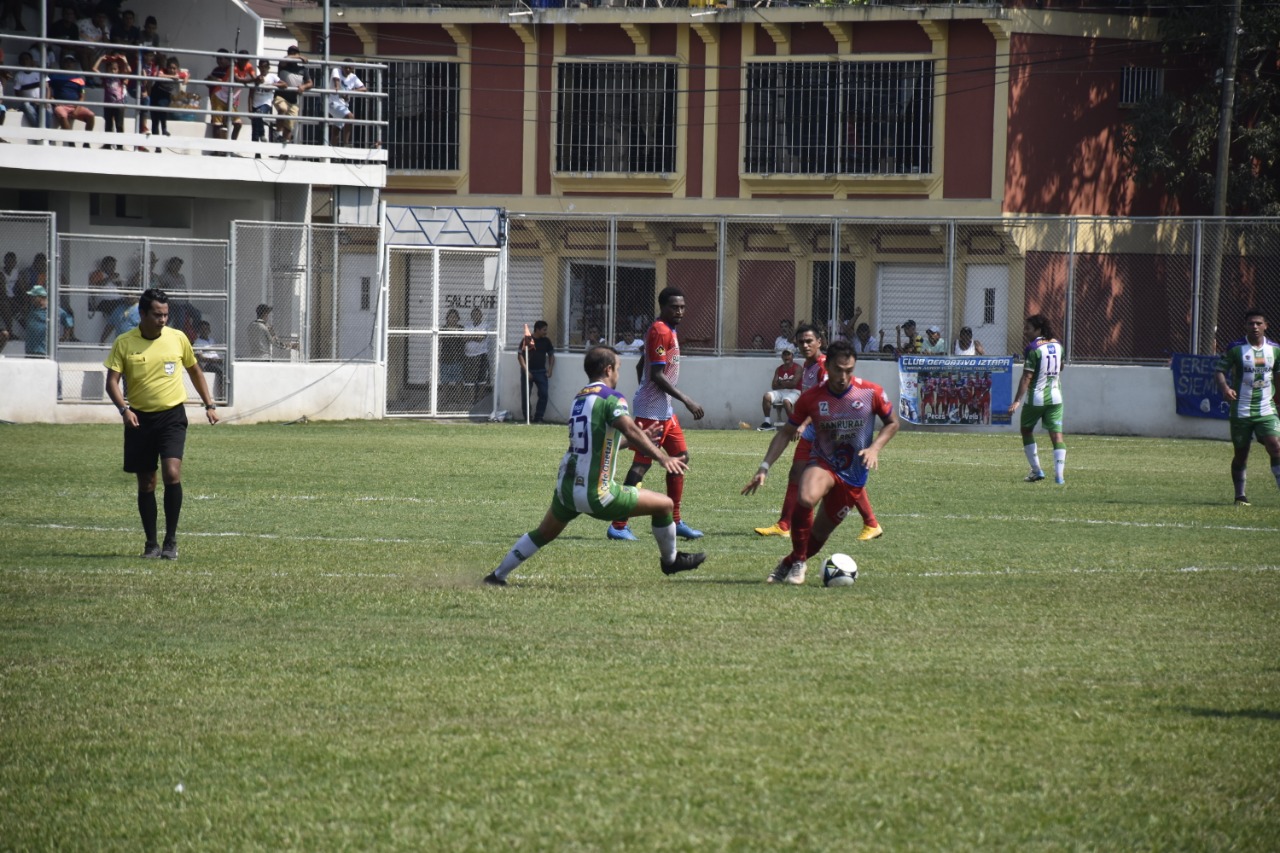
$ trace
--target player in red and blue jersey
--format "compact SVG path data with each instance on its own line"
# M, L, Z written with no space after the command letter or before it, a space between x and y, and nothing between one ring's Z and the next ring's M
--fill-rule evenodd
M760 536L790 536L791 520L796 504L800 479L809 458L813 436L812 428L805 426L794 453L786 491L779 519L772 526L753 528ZM826 382L826 356L822 351L822 336L816 325L804 324L797 328L794 341L804 361L799 387L802 393Z
M807 418L815 431L811 453L800 483L798 502L792 517L792 550L767 577L769 583L804 584L807 559L817 553L851 510L856 509L865 521L861 539L876 538L866 535L869 528L882 534L865 490L869 470L878 467L879 453L900 428L896 413L881 386L853 376L857 356L849 344L839 340L829 346L826 357L827 383L803 393L786 425L775 435L757 472L741 493L751 494L764 484L768 471ZM875 434L875 418L879 417L884 426ZM823 509L815 521L813 510L820 503Z
M675 328L683 318L686 310L684 293L677 288L668 286L658 294L659 318L651 324L646 334L640 386L632 400L636 423L670 456L688 463L689 459L686 442L672 404L673 399L681 402L698 421L704 416L704 409L676 387L679 375L679 343ZM666 478L667 495L673 500L677 534L686 539L702 538L702 532L692 528L680 518L684 474L668 472ZM642 480L654 461L651 457L637 450L631 467L624 481L624 485L637 486ZM606 532L609 539L636 540L625 517L613 522Z

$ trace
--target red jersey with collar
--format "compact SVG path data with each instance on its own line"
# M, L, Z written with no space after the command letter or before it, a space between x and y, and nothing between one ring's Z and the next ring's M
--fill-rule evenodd
M795 377L799 369L798 365L794 361L789 364L781 364L775 371L775 381L789 381Z
M632 400L633 417L668 421L674 414L670 396L652 381L651 374L653 366L662 366L662 373L672 386L676 384L679 374L679 345L675 327L659 319L650 324L645 336L644 367L641 383Z
M871 445L875 431L876 417L888 417L892 412L892 406L882 387L877 384L854 376L850 385L841 395L834 394L826 383L804 392L794 406L790 422L797 427L808 417L815 432L809 463L819 462L828 468L843 482L854 487L865 487L868 471L858 453Z

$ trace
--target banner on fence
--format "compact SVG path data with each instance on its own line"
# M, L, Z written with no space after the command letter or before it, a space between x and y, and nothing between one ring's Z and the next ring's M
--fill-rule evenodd
M1178 354L1172 355L1171 366L1173 375L1176 413L1184 416L1223 419L1229 419L1229 404L1223 398L1215 380L1219 357L1215 355Z
M948 426L969 426L1010 423L1012 357L954 356L921 356L905 355L898 359L900 387L899 417L913 424Z

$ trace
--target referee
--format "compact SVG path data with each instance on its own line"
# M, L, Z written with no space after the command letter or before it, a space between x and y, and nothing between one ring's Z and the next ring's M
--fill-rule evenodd
M146 538L143 558L178 559L176 535L182 504L181 466L188 422L184 406L188 396L178 366L186 370L204 404L209 424L216 424L219 420L213 400L188 338L183 332L167 327L169 312L168 297L162 290L154 288L144 291L139 299L140 325L116 338L106 362L108 395L119 410L124 422L124 472L136 474L138 486L137 503ZM166 529L163 545L157 542L157 459L162 467ZM123 375L129 398L127 405L120 387Z

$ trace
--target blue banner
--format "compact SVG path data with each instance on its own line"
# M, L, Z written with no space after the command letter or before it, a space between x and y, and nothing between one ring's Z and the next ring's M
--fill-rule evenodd
M971 426L1010 423L1012 357L960 356L929 356L905 355L898 359L900 387L899 417L913 424L947 426Z
M1173 354L1171 362L1176 403L1175 410L1178 415L1220 419L1229 419L1229 404L1222 396L1215 379L1219 356L1212 355Z

